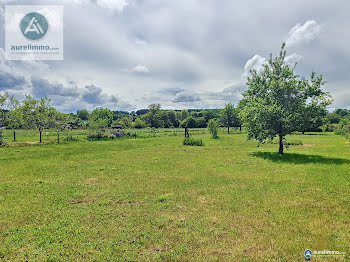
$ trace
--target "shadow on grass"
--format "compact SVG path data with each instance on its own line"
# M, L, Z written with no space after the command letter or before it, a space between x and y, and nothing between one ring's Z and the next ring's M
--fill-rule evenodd
M252 154L253 156L268 160L275 162L287 163L302 164L312 163L327 164L335 164L339 165L344 164L350 164L350 160L339 158L323 157L325 156L317 155L298 154L296 153L285 153L285 154L281 156L278 152L256 152Z

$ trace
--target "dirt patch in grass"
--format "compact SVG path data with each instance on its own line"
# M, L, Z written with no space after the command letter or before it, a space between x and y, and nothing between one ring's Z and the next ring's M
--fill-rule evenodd
M141 202L133 201L126 201L119 200L111 202L111 204L119 205L123 205L127 206L132 205L142 205L142 203Z
M163 252L167 251L167 249L163 247L157 245L155 246L150 246L149 249L153 250L151 251L159 252Z
M85 185L92 186L97 185L99 183L99 179L97 178L88 178L86 179L85 179L83 184Z
M74 199L70 201L69 200L69 204L73 205L82 204L90 204L96 202L92 199L88 198L77 198L75 199Z
M307 147L313 147L315 145L313 144L304 144L300 146Z

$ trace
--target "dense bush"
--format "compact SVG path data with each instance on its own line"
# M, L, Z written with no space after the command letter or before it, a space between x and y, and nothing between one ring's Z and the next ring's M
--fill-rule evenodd
M189 138L185 138L183 141L183 145L198 146L202 146L204 145L202 139Z

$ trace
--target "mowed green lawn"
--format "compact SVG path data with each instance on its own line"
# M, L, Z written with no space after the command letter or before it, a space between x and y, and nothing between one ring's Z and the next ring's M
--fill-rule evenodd
M350 253L350 144L343 138L332 134L294 135L289 139L303 141L303 146L291 146L283 157L277 156L278 144L268 144L257 148L255 141L245 142L245 134L220 134L220 139L211 139L208 134L197 134L195 138L202 138L206 146L200 147L182 146L183 137L165 135L161 137L94 142L83 142L0 148L0 260L11 261L218 261L303 261L303 250L334 250L347 253L347 257L337 260L345 261ZM324 261L335 261L337 258L325 258Z

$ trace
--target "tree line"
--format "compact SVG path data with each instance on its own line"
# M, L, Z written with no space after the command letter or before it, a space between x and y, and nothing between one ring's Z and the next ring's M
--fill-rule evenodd
M326 109L332 102L331 95L323 90L325 83L322 76L312 72L309 78L301 77L295 73L296 64L292 65L286 62L285 44L283 44L279 55L275 57L271 56L261 71L251 70L250 75L247 79L247 91L243 93L243 97L236 107L232 103L226 104L223 109L199 109L177 110L163 110L160 104L152 104L146 109L141 109L133 112L113 111L106 108L96 108L90 112L85 109L78 110L76 114L66 114L59 112L51 106L48 98L35 99L28 95L21 102L7 95L0 96L0 107L2 111L0 125L5 125L9 128L15 129L20 128L31 129L35 128L39 131L40 135L45 128L71 129L76 128L88 128L102 132L109 127L138 128L150 127L155 128L169 128L173 127L194 128L208 128L214 131L219 126L226 127L229 134L231 127L238 128L244 127L248 135L248 139L254 139L261 143L270 141L277 137L279 141L279 153L283 155L283 147L286 135L296 131L304 132L311 131L333 131L337 124L349 125L349 110L339 109L330 114Z

